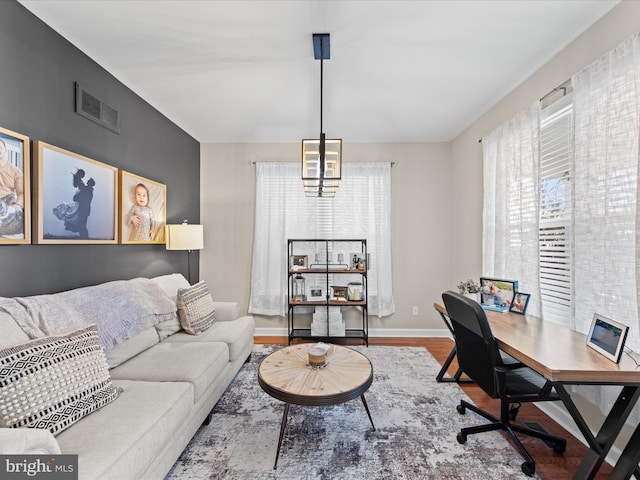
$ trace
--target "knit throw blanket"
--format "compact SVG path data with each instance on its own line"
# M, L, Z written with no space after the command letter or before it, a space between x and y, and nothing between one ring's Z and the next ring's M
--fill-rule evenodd
M111 350L114 346L141 331L162 322L176 317L176 306L160 288L157 284L147 278L136 278L131 280L109 282L94 286L79 288L55 294L8 298L0 297L0 309L10 314L30 338L35 338L63 333L94 323L97 325L101 344L105 352Z

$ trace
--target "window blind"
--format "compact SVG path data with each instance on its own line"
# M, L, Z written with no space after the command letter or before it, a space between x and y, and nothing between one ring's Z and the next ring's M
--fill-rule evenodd
M573 138L573 101L572 94L568 94L560 100L542 110L540 124L540 189L539 234L540 287L543 319L569 325L571 317L571 281L572 277L571 256L571 166Z

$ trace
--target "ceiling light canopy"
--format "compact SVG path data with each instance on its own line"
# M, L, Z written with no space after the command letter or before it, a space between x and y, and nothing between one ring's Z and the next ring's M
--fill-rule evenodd
M306 196L331 197L335 196L341 176L342 139L326 139L323 129L323 61L330 58L330 36L327 32L322 34L313 34L314 58L320 61L320 139L302 139L302 179Z

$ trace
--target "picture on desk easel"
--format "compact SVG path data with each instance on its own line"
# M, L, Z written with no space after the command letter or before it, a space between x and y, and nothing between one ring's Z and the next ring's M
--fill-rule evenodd
M516 292L510 307L509 311L515 313L522 314L522 315L526 314L527 307L530 299L530 294L525 293L521 292Z
M504 312L509 310L514 299L514 295L518 288L518 281L481 277L480 280L481 306L488 310Z

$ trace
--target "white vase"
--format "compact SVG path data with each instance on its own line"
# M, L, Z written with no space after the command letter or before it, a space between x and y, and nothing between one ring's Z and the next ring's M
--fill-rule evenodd
M467 293L463 295L468 298L477 302L478 302L478 298L479 294L477 293Z

